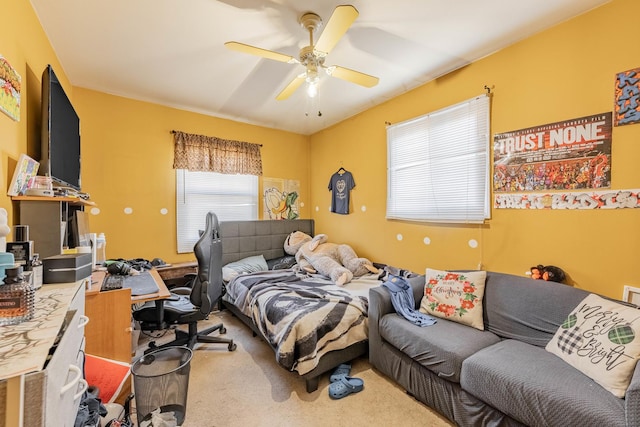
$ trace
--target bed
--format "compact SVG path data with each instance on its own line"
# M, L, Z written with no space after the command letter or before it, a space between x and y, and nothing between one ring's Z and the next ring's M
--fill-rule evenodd
M319 377L338 366L364 354L368 351L368 288L381 284L376 275L367 275L342 287L338 287L322 276L309 274L299 270L295 264L292 268L262 271L239 275L228 282L226 292L222 299L222 305L236 316L269 344L275 352L276 360L281 367L298 375L306 381L306 391L311 392L317 390ZM272 267L275 261L286 259L283 247L285 238L293 231L301 231L314 236L314 220L259 220L255 221L224 221L220 223L220 236L222 243L222 265L261 256L270 261L267 266Z

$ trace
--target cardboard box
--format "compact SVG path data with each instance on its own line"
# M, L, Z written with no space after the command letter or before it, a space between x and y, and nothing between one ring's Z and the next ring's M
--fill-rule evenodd
M66 283L73 282L84 279L92 275L92 257L91 253L77 253L73 254L64 254L48 257L43 259L43 284L58 283Z

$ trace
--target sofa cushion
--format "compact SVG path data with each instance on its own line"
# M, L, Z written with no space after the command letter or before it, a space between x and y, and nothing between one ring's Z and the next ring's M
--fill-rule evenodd
M484 330L482 303L486 276L486 271L460 272L451 272L431 269L427 268L425 277L426 281L424 291L420 306L420 311L427 314L471 326L477 329Z
M573 310L548 344L546 350L556 355L588 376L618 397L624 397L640 354L640 324L635 322L640 318L640 311L635 307L623 305L614 301L608 300L591 293Z
M382 338L424 367L443 378L456 383L460 382L460 371L463 360L483 348L499 342L499 337L489 332L480 330L451 321L440 319L433 326L421 327L413 324L396 313L383 316L379 323L379 333Z
M612 425L625 425L624 400L616 397L582 373L542 348L514 340L506 340L483 349L463 361L460 383L463 389L511 417L527 425L547 426Z
M581 300L585 298L588 292L559 283L531 279L527 277L493 272L488 272L485 286L484 303L484 319L485 329L490 331L501 337L515 339L544 348L570 312Z

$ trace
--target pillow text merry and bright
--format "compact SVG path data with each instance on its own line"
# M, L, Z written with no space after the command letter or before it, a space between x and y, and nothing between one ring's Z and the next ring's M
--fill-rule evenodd
M619 398L624 397L640 354L640 325L635 322L640 318L640 310L591 294L577 306L558 329L552 339L546 346L546 350L556 355L579 370Z

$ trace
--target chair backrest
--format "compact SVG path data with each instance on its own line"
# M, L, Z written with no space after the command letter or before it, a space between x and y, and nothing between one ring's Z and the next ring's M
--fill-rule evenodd
M200 312L207 316L222 295L223 284L222 275L222 243L219 236L219 226L217 217L214 212L208 212L206 216L206 222L204 231L194 246L194 251L198 264L198 269L197 276L193 283L190 300L192 304L200 308Z

